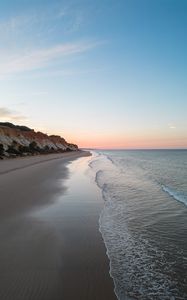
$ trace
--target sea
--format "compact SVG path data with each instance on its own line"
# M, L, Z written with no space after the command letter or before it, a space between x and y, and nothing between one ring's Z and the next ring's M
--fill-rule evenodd
M107 253L110 263L110 274L114 281L116 297L120 300L134 299L143 300L183 300L187 299L187 150L113 150L109 151L94 151L91 159L89 165L95 177L96 182L101 191L104 202L104 206L100 216L99 224L101 233L105 244Z

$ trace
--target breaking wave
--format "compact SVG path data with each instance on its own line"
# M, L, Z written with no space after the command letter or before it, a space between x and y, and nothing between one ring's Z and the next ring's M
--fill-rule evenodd
M164 191L168 193L168 194L176 200L182 203L186 206L187 206L187 198L183 193L176 191L173 189L169 187L162 185L163 192Z
M110 274L113 279L115 287L115 292L119 300L127 300L131 299L146 300L154 300L158 299L169 300L179 299L183 300L187 297L185 293L179 291L177 287L178 283L172 268L177 262L173 260L173 264L166 259L165 251L159 247L159 243L154 241L154 236L151 240L146 230L146 226L142 226L140 231L138 222L143 223L144 215L144 210L137 219L136 212L138 215L138 201L146 202L152 188L155 195L161 190L159 185L154 182L147 182L147 176L144 179L141 172L141 177L139 171L134 173L129 168L129 173L137 178L132 180L132 176L130 179L126 172L121 172L124 166L115 162L115 158L110 158L108 154L100 154L94 156L89 165L95 173L95 180L98 186L101 190L104 201L104 207L100 216L99 224L101 233L105 244L110 262ZM186 205L185 198L184 199L177 193L162 185L163 190ZM150 191L146 189L150 185ZM163 196L161 191L160 198Z

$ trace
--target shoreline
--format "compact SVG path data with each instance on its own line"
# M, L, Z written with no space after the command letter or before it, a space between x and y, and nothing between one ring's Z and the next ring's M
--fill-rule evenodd
M99 299L116 300L113 282L109 274L109 263L103 239L99 231L99 216L103 205L99 196L96 185L92 183L86 174L89 151L64 154L50 154L46 160L46 155L38 157L28 157L18 160L13 159L0 162L0 190L1 194L0 205L0 239L1 243L0 254L0 299L5 300L35 300L52 300L70 299L93 300Z
M91 156L91 154L89 151L77 150L79 151L75 151L60 153L55 153L45 154L33 155L29 156L12 158L8 158L1 160L0 161L0 174L3 174L20 169L45 162L50 161L57 159L65 160L69 159L69 160L78 158L84 156Z

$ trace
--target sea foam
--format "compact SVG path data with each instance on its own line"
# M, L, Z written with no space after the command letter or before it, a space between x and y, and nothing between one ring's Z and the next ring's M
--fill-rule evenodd
M165 251L160 248L159 242L154 242L154 235L151 239L147 232L146 222L144 223L147 217L142 205L147 209L147 205L152 205L150 201L158 202L156 197L160 197L158 201L163 201L163 196L161 192L160 185L148 174L146 165L143 160L137 163L135 159L130 157L126 160L121 157L116 156L110 157L110 153L99 153L94 155L89 165L95 173L95 180L98 186L101 190L104 201L104 207L100 216L99 224L101 233L105 244L110 262L110 274L114 281L115 288L115 292L119 300L135 299L144 300L151 300L160 299L164 300L177 298L186 299L186 295L178 290L172 263L166 260ZM172 192L165 187L166 192Z
M168 194L176 200L182 203L186 206L187 206L187 198L183 193L176 191L173 189L167 186L162 185L163 192L164 191L168 193Z

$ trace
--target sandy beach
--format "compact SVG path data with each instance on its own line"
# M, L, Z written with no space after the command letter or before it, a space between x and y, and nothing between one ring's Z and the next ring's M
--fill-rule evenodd
M115 299L113 282L109 274L109 263L100 231L98 222L103 203L99 197L99 192L95 184L91 182L86 173L85 167L89 158L87 152L71 152L67 154L55 154L0 161L0 239L1 243L0 252L0 300L56 300L60 299L105 300Z

